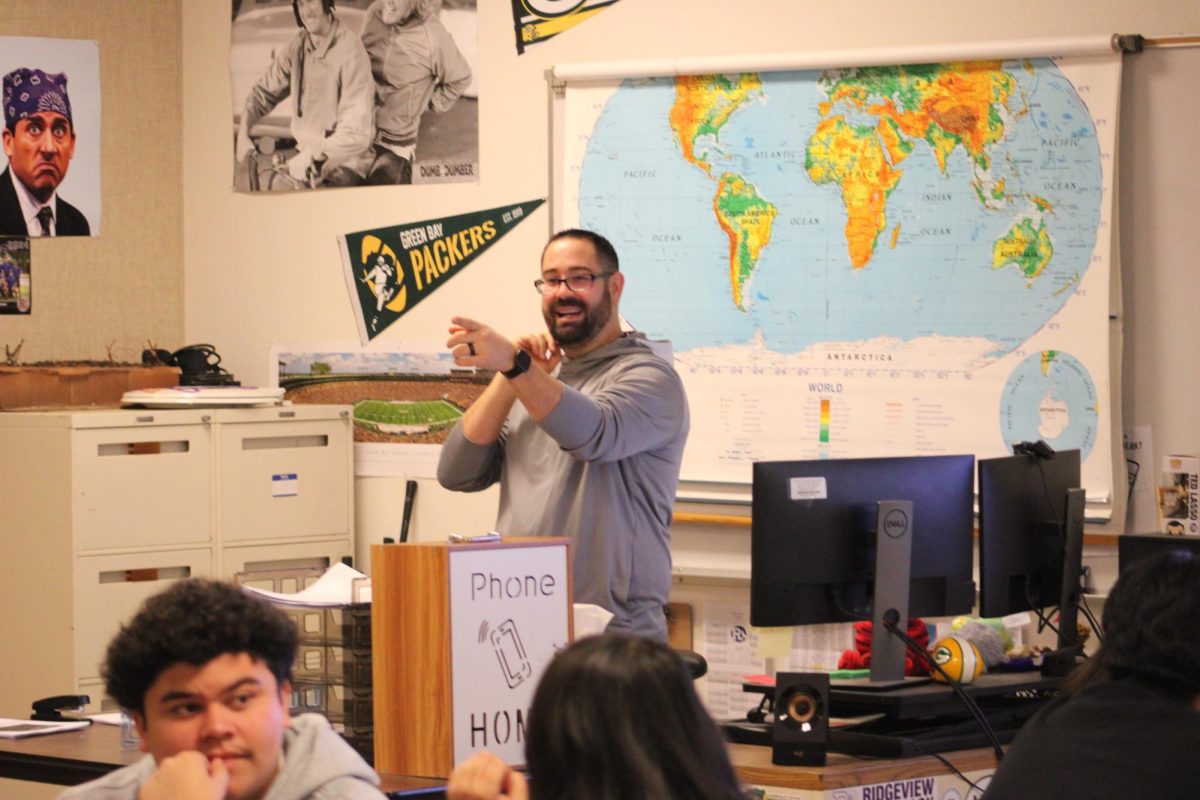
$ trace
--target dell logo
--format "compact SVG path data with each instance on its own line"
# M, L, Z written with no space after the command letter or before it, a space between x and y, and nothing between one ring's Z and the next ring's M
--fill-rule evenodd
M883 529L888 536L892 538L901 538L907 534L909 526L909 520L907 514L898 509L893 509L887 513L884 519Z

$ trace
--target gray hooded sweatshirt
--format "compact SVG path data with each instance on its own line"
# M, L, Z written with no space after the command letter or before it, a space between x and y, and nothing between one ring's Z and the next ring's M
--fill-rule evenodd
M572 536L574 601L600 605L616 614L608 629L666 638L665 606L670 588L669 528L690 416L682 383L674 368L634 335L626 335L578 358L564 360L556 376L565 386L560 404L540 423L533 420L519 402L513 405L498 443L479 447L464 436L460 424L452 430L444 446L438 468L438 480L446 489L475 492L501 480L497 530L511 536Z
M263 800L380 800L386 796L377 788L379 780L375 772L331 727L325 718L315 714L302 714L293 718L291 726L285 730L282 767ZM59 796L59 800L82 798L89 800L136 800L140 787L157 770L153 756L148 755L139 761L93 781L69 789Z

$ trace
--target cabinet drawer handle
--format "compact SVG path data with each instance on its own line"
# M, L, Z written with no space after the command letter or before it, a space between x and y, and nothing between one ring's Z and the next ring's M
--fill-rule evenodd
M329 435L309 435L258 437L247 437L242 439L242 450L257 450L299 448L329 447Z
M185 453L190 451L190 441L185 440L181 441L151 441L102 443L97 446L97 456L148 455L157 455L165 453Z
M103 571L99 573L99 583L129 583L184 579L190 577L191 573L190 566L178 566L180 567L146 568L138 568Z

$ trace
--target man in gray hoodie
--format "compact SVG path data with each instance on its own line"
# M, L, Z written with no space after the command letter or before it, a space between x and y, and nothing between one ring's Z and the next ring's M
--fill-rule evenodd
M282 611L230 584L201 579L183 580L146 601L131 622L123 626L108 648L103 673L108 694L132 715L146 758L94 781L72 788L59 797L94 800L181 800L191 798L238 800L381 800L378 777L356 752L317 714L290 716L291 670L297 647L297 627Z
M605 238L591 231L567 230L554 235L543 251L540 280L535 280L548 330L511 341L482 322L454 316L447 344L459 365L496 370L495 378L449 434L437 467L439 482L449 490L476 491L501 481L497 530L508 536L572 536L574 601L599 605L614 613L609 630L666 638L665 606L670 588L669 527L690 416L681 380L670 363L656 355L640 336L622 332L617 308L625 284L614 248Z

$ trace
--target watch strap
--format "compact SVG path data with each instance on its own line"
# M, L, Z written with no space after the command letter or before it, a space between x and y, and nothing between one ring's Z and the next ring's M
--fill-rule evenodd
M514 358L514 363L512 368L501 373L506 379L513 379L528 371L531 365L531 357L528 352L518 348L515 353Z

